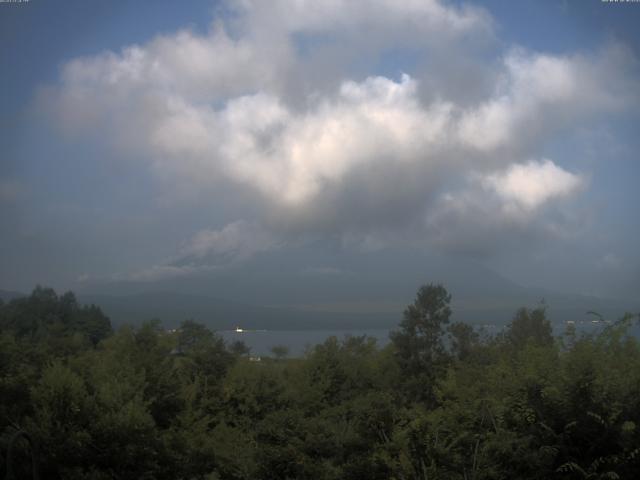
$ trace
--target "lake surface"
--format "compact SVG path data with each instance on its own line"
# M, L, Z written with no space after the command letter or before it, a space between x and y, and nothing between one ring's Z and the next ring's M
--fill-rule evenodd
M233 330L217 331L227 342L242 341L251 349L251 355L258 356L271 356L271 349L275 346L284 346L288 348L290 357L302 356L307 349L324 342L327 338L334 336L341 340L347 336L366 336L375 338L379 347L385 346L389 341L389 334L392 329L345 329L341 330L320 329L316 330L248 330L240 333ZM575 325L577 333L598 333L608 326L604 323L578 322ZM500 332L505 326L501 325L475 325L476 331L480 328L488 335L494 335ZM558 337L563 334L567 325L563 323L555 323L553 327L553 334ZM633 335L640 338L640 327L637 323L629 330Z
M251 355L264 356L270 356L272 347L281 345L289 348L289 356L302 356L308 348L321 343L333 335L342 340L345 336L359 336L366 335L376 339L379 347L388 344L390 329L371 329L369 330L264 330L246 331L239 333L234 330L217 331L227 342L242 341L251 349Z

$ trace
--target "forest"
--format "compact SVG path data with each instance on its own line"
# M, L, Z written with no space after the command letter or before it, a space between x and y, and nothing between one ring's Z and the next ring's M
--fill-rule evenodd
M165 330L159 320L114 328L98 306L80 306L73 293L57 294L51 289L38 287L28 296L0 304L0 473L8 478L75 479L258 479L263 480L306 479L424 479L636 479L640 468L640 344L630 331L639 316L630 314L610 322L596 333L581 333L570 325L562 335L554 336L543 305L518 310L500 334L490 336L465 323L451 321L450 295L442 285L431 284L420 287L412 304L398 314L399 324L383 349L370 337L329 338L299 358L287 358L285 349L275 350L272 357L254 361L244 343L229 344L202 324L186 319L177 330Z

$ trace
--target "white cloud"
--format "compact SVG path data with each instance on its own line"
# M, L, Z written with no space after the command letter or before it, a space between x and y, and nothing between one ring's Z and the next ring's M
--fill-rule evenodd
M110 281L141 282L156 282L178 278L200 275L222 269L233 268L246 261L258 254L279 249L282 245L282 241L277 239L273 234L256 224L241 220L226 225L219 229L207 229L201 230L192 235L180 248L178 254L150 267L127 272L117 273L106 278L96 277L85 274L79 276L76 281L83 283Z
M460 190L444 193L426 217L427 238L445 250L481 254L515 245L532 244L541 239L561 238L569 235L567 229L573 227L571 219L561 215L548 216L543 214L546 206L554 200L570 199L586 184L584 179L557 166L550 160L544 160L511 165L502 170L485 174L470 175L467 185ZM562 212L556 207L556 213Z
M492 30L493 24L491 17L483 9L467 6L456 8L437 0L410 0L401 2L392 0L332 0L319 2L312 0L275 0L267 4L259 0L243 0L237 3L239 10L245 13L254 26L268 23L280 23L279 27L288 32L316 32L320 31L351 32L355 29L367 28L371 34L381 30L394 32L398 35L409 31L414 34L430 35L432 39L436 35L442 35L447 39L477 31L485 33Z
M129 95L143 95L150 90L169 96L176 94L187 101L202 102L219 100L269 86L282 66L273 55L265 56L260 45L243 39L235 40L229 37L222 24L215 24L207 35L200 35L188 30L184 30L172 35L160 36L143 45L126 46L120 53L106 52L95 56L83 57L71 61L65 65L62 74L62 82L75 87L72 93L76 100L87 99L97 87L110 98L124 100Z
M572 126L574 121L583 119L599 111L608 111L621 108L637 93L621 85L628 58L626 53L616 46L612 46L593 58L582 56L558 56L536 53L528 53L520 49L511 50L504 58L501 73L492 96L475 107L463 112L460 124L460 139L464 144L482 151L493 151L500 148L517 147L535 141L539 141L540 135Z
M196 274L210 271L214 268L210 266L196 266L188 265L184 266L162 265L154 265L154 266L144 269L125 274L115 275L110 280L117 281L146 282L156 282L176 278L192 276Z
M188 277L213 271L219 267L208 265L185 265L179 266L167 264L158 264L149 267L127 272L122 272L106 276L96 276L84 273L76 277L76 282L81 284L92 285L100 284L106 282L121 282L150 283L184 277Z
M354 169L368 167L378 159L384 158L387 163L386 168L402 168L403 163L417 163L444 138L450 112L446 104L433 105L429 110L422 110L415 97L415 83L406 74L399 83L380 77L369 78L362 83L344 82L336 99L326 99L309 111L299 115L287 110L277 99L261 95L234 100L222 114L227 129L221 155L229 173L238 180L256 187L271 199L287 206L299 206L314 200L328 188L333 188Z
M525 164L516 164L509 166L506 170L484 176L481 180L482 184L486 189L494 191L506 204L507 208L515 208L529 212L556 198L566 197L574 193L584 184L584 180L579 176L566 171L547 159L540 161L531 161Z
M241 220L229 224L218 230L202 230L198 232L182 247L179 256L171 263L178 264L185 264L206 262L221 265L245 260L259 253L279 249L279 243L271 233L254 224Z
M236 15L202 35L186 30L113 52L73 60L64 66L59 84L48 93L50 104L64 125L82 132L90 131L138 158L146 158L163 178L185 179L194 189L215 190L212 186L226 181L253 198L253 216L273 230L341 233L345 239L366 238L367 244L379 245L387 230L409 231L445 242L462 224L470 239L475 238L470 229L497 235L514 222L534 224L554 203L575 194L585 183L582 175L568 172L549 160L514 165L518 159L539 157L542 145L559 133L598 115L616 111L637 94L627 72L631 54L617 45L589 55L554 55L511 49L493 64L492 76L498 80L491 94L475 103L446 89L421 95L419 76L404 74L397 80L376 74L354 76L337 58L344 49L366 59L374 52L371 70L388 50L411 47L448 53L475 52L476 44L493 36L492 18L482 9L451 6L440 1L273 1L246 0L228 3ZM251 222L238 222L217 230L200 231L184 248L175 265L204 260L208 256L243 258L276 247L272 237L252 230ZM450 73L428 70L426 85L446 85ZM471 172L480 180L467 192L452 188ZM328 51L328 59L317 78L308 67ZM428 217L427 233L414 225ZM327 51L324 46L330 38L336 42ZM300 49L303 35L307 50Z

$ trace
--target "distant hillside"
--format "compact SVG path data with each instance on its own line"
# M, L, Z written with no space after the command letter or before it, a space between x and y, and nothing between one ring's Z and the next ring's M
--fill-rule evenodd
M115 323L158 317L168 324L175 324L186 318L193 318L216 328L231 328L238 324L255 328L300 329L393 327L399 324L405 307L412 302L419 286L428 283L442 283L452 295L453 319L476 324L504 324L510 321L518 307L536 307L544 298L551 321L584 320L587 311L594 310L611 319L617 318L627 311L640 312L640 301L630 301L564 294L520 285L479 263L408 252L390 254L383 252L358 255L348 255L338 250L323 258L312 257L309 251L293 249L285 254L274 253L268 256L259 256L233 268L215 270L199 276L173 278L154 282L109 282L85 286L102 295L77 292L82 301L99 304ZM328 268L310 268L310 265L323 266Z
M427 283L442 283L452 295L453 320L477 324L503 325L510 321L519 307L536 307L543 299L548 308L548 317L552 322L577 321L587 318L586 311L596 311L608 319L617 319L627 311L640 313L640 299L632 300L609 299L575 294L568 294L521 286L479 263L408 254L401 257L380 253L349 256L338 251L329 256L314 261L315 265L338 266L333 268L312 268L306 251L291 251L286 254L255 258L234 268L214 270L205 275L175 278L152 282L107 282L84 285L85 291L75 291L80 303L93 303L101 307L115 325L158 318L168 327L177 325L183 320L191 318L218 330L232 329L239 325L244 328L290 330L313 329L360 329L393 328L401 321L403 311L413 300L418 287ZM18 292L0 291L0 298L10 299L23 295Z
M159 318L166 327L176 326L184 319L194 319L216 330L227 330L239 326L254 329L304 330L309 329L358 329L393 328L400 322L405 305L400 303L376 310L375 304L361 306L357 309L333 305L325 308L321 305L313 307L269 307L246 304L205 296L163 292L151 292L128 295L115 295L83 294L79 295L80 302L97 304L109 316L114 324L132 323L136 324L148 319ZM475 324L486 324L501 325L509 322L519 307L536 307L543 298L548 308L548 316L552 322L577 321L587 318L586 311L595 310L609 320L617 318L627 311L637 312L639 308L633 308L633 303L578 295L570 296L525 289L520 295L505 297L487 295L483 297L457 296L452 303L453 319Z
M387 313L377 314L312 312L293 309L263 307L233 302L200 295L195 295L161 292L153 292L128 295L113 295L83 294L79 295L79 302L96 304L109 316L115 325L126 323L137 323L157 317L168 327L177 326L182 320L191 319L201 322L214 329L221 330L233 329L237 326L253 329L304 329L327 328L333 329L354 328L386 328L397 323L399 316Z
M295 304L273 307L248 304L202 295L168 292L143 292L127 295L78 293L78 299L82 304L97 304L116 326L126 323L138 324L146 320L158 317L167 328L176 326L184 319L194 319L216 330L227 330L240 326L251 329L297 330L326 329L360 329L393 328L400 322L403 310L411 299L391 302L366 301L337 303ZM640 307L637 302L578 295L565 295L547 291L502 283L499 288L492 288L484 283L477 292L465 285L455 284L447 287L453 295L452 307L454 320L478 325L485 324L502 325L510 321L517 309L522 306L533 307L544 301L548 308L548 316L553 323L560 323L569 320L579 321L587 318L586 311L596 311L608 319L617 319L626 312L639 313ZM5 302L25 296L23 292L0 290L0 298Z

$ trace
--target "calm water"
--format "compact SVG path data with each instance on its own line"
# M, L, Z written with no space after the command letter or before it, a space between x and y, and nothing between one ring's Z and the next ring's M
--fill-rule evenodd
M267 330L245 331L241 333L231 330L218 332L226 341L231 342L238 340L242 341L251 348L251 354L258 356L271 356L271 347L283 345L289 349L289 356L302 356L309 347L322 343L328 338L332 336L342 339L346 336L360 336L364 335L375 338L379 347L385 346L389 341L389 334L392 329L379 329L359 330ZM589 322L580 322L575 325L578 332L587 333L596 333L605 328L605 324L593 324ZM499 325L483 325L483 329L486 334L493 335L502 330L503 326ZM566 327L565 323L553 324L554 336L562 335ZM631 329L632 334L640 339L640 326L636 325Z

